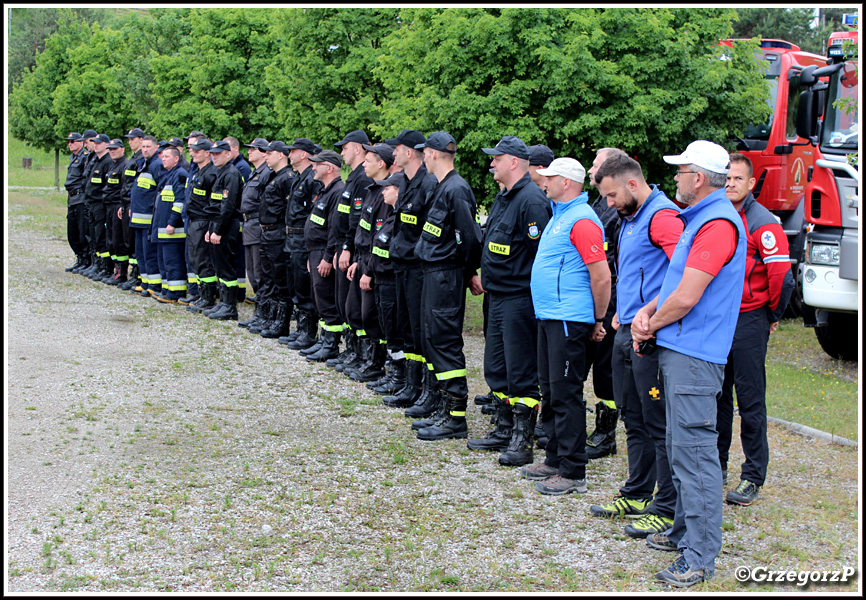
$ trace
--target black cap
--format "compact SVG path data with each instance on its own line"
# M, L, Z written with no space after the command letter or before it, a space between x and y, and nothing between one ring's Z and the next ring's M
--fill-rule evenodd
M396 138L385 140L385 143L394 146L401 144L408 147L413 148L426 142L425 136L416 130L407 129L403 129Z
M269 142L263 138L255 138L251 144L245 144L245 147L254 148L262 152L268 152Z
M119 139L112 139L107 147L109 149L113 149L124 148L124 142Z
M230 152L230 147L227 141L220 140L218 141L210 147L209 152L212 153L226 152Z
M164 140L160 140L158 143L158 148L157 152L160 152L170 145L169 144L168 141Z
M414 146L417 149L422 149L426 147L436 150L452 153L452 154L456 152L456 142L450 134L444 131L439 131L430 134L427 138L425 143ZM448 150L447 146L452 143L455 145L455 150Z
M197 130L193 130L189 135L184 137L185 138L182 139L187 140L192 137L199 139L208 137L202 132Z
M275 140L270 143L265 151L267 152L274 151L281 152L284 154L288 155L291 148L284 143L284 142L279 140Z
M92 129L88 129L83 132L82 137L84 141L94 138L98 135L96 131Z
M333 150L323 150L315 156L310 157L310 162L329 162L340 168L343 163L341 156Z
M555 156L551 149L545 145L533 145L528 147L529 155L529 162L531 166L540 166L545 168L549 167L550 163L554 160Z
M318 144L314 144L314 150L312 154L316 155L322 152L323 148Z
M362 144L370 144L370 141L366 133L362 130L358 129L346 134L343 140L333 145L341 146L349 142L354 142Z
M394 162L393 148L389 145L384 143L378 143L373 145L363 144L363 147L366 151L375 153L383 159L389 168Z
M211 146L211 142L204 136L201 138L199 138L197 142L189 147L196 150L210 150ZM194 135L190 137L195 137Z
M310 139L304 138L296 138L293 144L288 146L289 150L298 149L308 152L310 154L316 154L316 146Z
M68 141L72 141L76 142L83 141L83 138L81 134L77 132L72 132L67 136L66 140Z
M494 148L482 148L483 152L489 155L501 155L505 154L528 160L529 154L526 144L519 138L515 136L504 136Z
M167 142L169 146L175 147L181 149L183 149L184 144L183 143L183 142L180 138L176 137L172 137Z
M127 138L143 138L145 134L143 130L139 128L134 128L129 131L130 132L123 137Z
M108 135L104 134L99 134L95 136L93 141L97 143L108 143L112 142Z
M399 186L403 184L405 180L405 175L402 171L398 171L389 175L386 179L382 180L373 180L376 184L383 187L388 186Z

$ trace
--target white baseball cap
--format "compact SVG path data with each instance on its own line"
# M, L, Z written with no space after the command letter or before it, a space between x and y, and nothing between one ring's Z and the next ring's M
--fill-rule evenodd
M664 155L664 161L669 164L678 165L691 164L709 171L722 174L727 174L730 166L730 159L729 154L724 148L717 144L704 140L698 140L689 144L685 151L681 154L677 155Z
M576 159L565 157L554 159L547 168L536 170L539 175L548 177L558 175L574 181L578 183L583 184L585 180L586 172L585 168Z

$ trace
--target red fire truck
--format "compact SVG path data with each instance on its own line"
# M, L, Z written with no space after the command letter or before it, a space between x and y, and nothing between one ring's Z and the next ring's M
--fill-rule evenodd
M804 325L815 327L816 335L823 349L832 357L853 360L858 359L858 318L859 300L858 277L859 255L859 175L858 164L859 140L858 86L859 82L859 58L856 52L858 32L840 32L829 37L827 65L806 68L800 75L799 84L805 88L799 97L796 125L798 135L809 140L814 156L814 167L807 170L804 215L808 224L800 275L804 308Z

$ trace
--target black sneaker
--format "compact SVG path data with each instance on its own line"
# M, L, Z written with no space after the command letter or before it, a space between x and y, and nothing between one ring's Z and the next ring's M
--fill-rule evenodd
M689 587L706 580L705 570L693 571L684 556L680 554L671 566L664 570L656 573L655 578L660 581L664 582L677 587Z
M668 552L677 551L678 548L676 543L672 542L664 533L655 533L647 536L646 541L649 547L656 550Z
M747 480L741 480L739 486L734 490L728 492L725 499L727 503L735 505L750 506L758 496L760 488L761 487Z

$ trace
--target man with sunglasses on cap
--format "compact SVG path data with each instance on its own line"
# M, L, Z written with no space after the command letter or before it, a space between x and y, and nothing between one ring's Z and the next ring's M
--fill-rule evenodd
M260 197L270 173L270 169L267 164L266 153L269 145L268 141L262 138L255 138L251 144L246 144L250 160L253 164L254 169L244 185L240 209L243 220L243 227L242 238L244 249L244 263L247 282L257 294L261 275L260 254L261 232L259 217L259 211Z
M476 201L470 186L454 169L454 159L457 149L455 139L448 132L438 131L429 135L425 143L415 147L423 150L428 171L439 181L430 196L424 225L415 250L424 274L422 308L425 338L425 356L437 379L441 399L438 410L430 418L414 422L412 427L418 430L418 439L431 440L468 437L468 430L465 415L468 398L468 390L462 332L465 310L465 293L468 281L475 275L480 263L481 233L476 217Z
M71 132L66 139L68 147L71 153L68 167L66 180L64 185L68 195L67 206L67 240L76 257L75 263L64 270L77 273L91 265L88 250L89 238L88 227L84 205L84 188L88 153L84 146L83 137L77 132Z
M655 338L666 397L666 445L677 495L673 526L669 531L648 535L647 544L654 549L680 552L670 567L656 574L656 579L680 587L690 586L713 577L716 558L722 548L722 476L717 445L716 401L721 393L725 365L734 335L742 294L746 260L746 236L742 221L724 192L730 162L728 152L719 145L701 139L690 144L682 154L664 156L665 162L677 166L677 201L688 206L678 215L686 224L666 272L658 295L637 312L632 323L632 336L636 352L641 353L642 343Z

